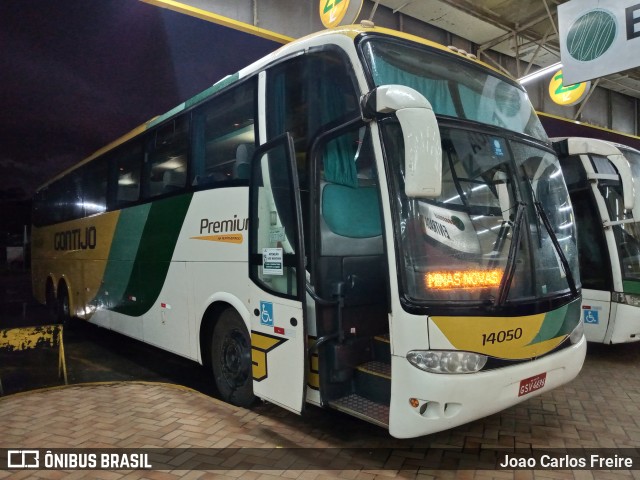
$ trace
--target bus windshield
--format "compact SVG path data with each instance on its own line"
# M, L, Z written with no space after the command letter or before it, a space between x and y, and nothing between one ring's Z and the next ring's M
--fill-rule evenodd
M547 141L547 136L529 101L526 93L522 88L491 72L461 58L456 60L433 49L415 44L403 43L389 39L373 38L363 43L362 50L373 81L375 85L398 84L410 87L418 91L428 99L436 115L455 117L499 127Z
M383 135L393 176L401 236L400 245L405 293L410 299L419 302L454 301L498 305L563 294L578 281L576 230L572 208L558 159L546 150L497 135L440 125L443 151L443 193L435 199L409 199L404 195L402 163L396 160L404 157L399 124L394 119L383 122ZM562 263L570 267L567 273Z

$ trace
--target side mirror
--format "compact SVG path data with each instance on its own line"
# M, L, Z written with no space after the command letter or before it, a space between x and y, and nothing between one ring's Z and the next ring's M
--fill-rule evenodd
M405 194L411 198L433 198L441 195L442 185L442 155L440 134L436 118L430 103L423 95L411 88L400 85L385 85L376 88L364 96L361 103L364 118L372 119L381 114L395 113L401 127L405 149Z

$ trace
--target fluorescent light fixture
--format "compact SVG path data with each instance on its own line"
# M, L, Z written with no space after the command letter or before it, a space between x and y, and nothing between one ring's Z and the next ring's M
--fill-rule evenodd
M551 72L561 69L563 66L561 62L557 62L557 63L550 65L539 70L535 72L524 76L518 79L518 82L522 85Z

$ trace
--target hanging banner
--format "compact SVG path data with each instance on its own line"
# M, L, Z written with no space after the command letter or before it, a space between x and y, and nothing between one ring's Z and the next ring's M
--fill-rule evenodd
M340 25L351 24L355 22L359 14L363 4L363 0L320 0L319 5L319 12L322 23L327 28L335 27Z
M636 0L572 0L557 6L559 27L561 53L564 75L564 85L570 85L636 67L640 65L640 1Z

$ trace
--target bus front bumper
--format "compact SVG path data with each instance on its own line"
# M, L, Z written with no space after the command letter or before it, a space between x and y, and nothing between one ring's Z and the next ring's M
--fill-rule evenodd
M585 358L587 341L584 336L578 343L554 353L533 361L494 370L472 374L449 375L428 373L411 365L406 358L399 356L392 356L392 392L389 419L389 433L398 438L410 438L445 430L496 413L539 394L544 393L571 381L577 376L581 369ZM544 387L520 396L521 381L546 373Z

